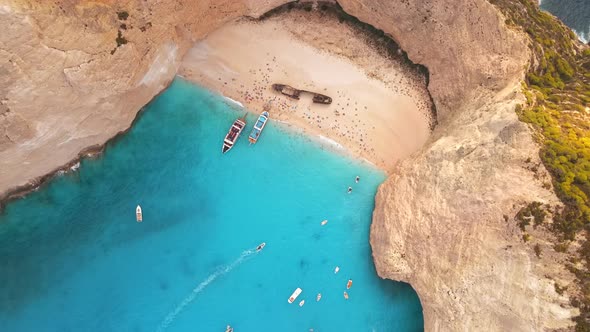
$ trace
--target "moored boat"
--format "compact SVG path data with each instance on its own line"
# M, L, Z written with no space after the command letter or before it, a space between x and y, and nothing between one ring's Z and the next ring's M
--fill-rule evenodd
M296 288L296 289L289 298L288 301L288 303L293 303L297 297L301 294L302 290L301 288Z
M255 144L257 141L268 120L269 116L269 112L265 111L260 114L260 115L253 128L249 136L249 139L250 143Z
M321 293L318 293L317 298L316 296L316 301L319 302L322 296Z
M231 149L239 137L246 124L245 120L245 116L239 119L238 119L233 123L225 137L222 148L222 153L225 153Z
M136 208L136 218L137 222L142 222L142 210L140 206L138 205Z
M347 289L350 289L352 285L352 279L349 279L347 283Z

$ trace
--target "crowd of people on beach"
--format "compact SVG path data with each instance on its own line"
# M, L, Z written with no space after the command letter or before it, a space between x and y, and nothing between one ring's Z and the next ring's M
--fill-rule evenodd
M266 106L270 106L273 118L280 120L293 120L292 115L296 115L304 122L320 130L329 130L345 144L352 152L376 163L383 165L388 162L382 156L378 155L375 146L375 124L366 121L366 117L371 111L370 107L348 95L346 91L338 89L329 93L335 95L333 105L323 105L313 104L310 98L304 97L300 100L291 99L276 92L270 87L275 83L290 83L288 82L276 82L271 79L278 76L287 76L287 72L281 74L281 67L276 57L267 53L268 59L262 67L249 69L251 80L237 82L235 77L228 81L218 76L219 81L223 84L221 89L224 94L242 101L251 109L261 109ZM432 105L428 96L423 95L423 91L420 87L419 77L407 77L399 76L397 84L390 82L385 83L396 94L410 97L428 122ZM318 88L314 82L298 82L304 89L317 90Z
M353 141L358 145L358 151L353 152L366 155L372 160L376 160L375 149L371 145L372 141L368 132L376 128L362 120L363 112L368 112L368 106L360 104L349 96L343 91L339 90L335 91L337 97L334 105L313 105L310 100L306 106L301 105L299 100L290 99L272 90L271 85L276 82L271 81L271 75L280 68L274 56L271 61L267 62L265 68L250 69L249 73L255 78L250 85L241 83L238 88L236 83L231 85L239 95L239 99L251 104L256 108L263 107L269 105L273 113L273 118L282 119L284 113L300 113L303 120L319 129L328 129L334 131L341 139ZM350 121L339 121L339 117L347 117L355 117ZM233 98L231 91L224 91L224 94L228 94ZM332 109L332 113L324 113L323 111ZM312 88L313 84L309 82L307 88ZM227 81L223 85L227 88Z

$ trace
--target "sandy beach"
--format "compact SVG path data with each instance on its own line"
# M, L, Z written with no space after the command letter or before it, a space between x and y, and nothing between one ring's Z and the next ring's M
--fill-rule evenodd
M194 46L184 58L179 75L235 100L252 112L258 113L269 103L271 119L287 123L333 146L340 145L357 158L365 159L386 171L390 171L397 161L415 152L427 141L430 131L430 101L423 77L405 69L403 65L383 56L358 33L348 25L339 23L336 17L324 16L318 13L304 13L300 11L294 11L261 21L244 20L222 27ZM272 83L281 83L331 96L333 100L331 105L313 104L310 95L302 95L301 100L293 100L271 89ZM301 24L301 20L307 20L306 24Z

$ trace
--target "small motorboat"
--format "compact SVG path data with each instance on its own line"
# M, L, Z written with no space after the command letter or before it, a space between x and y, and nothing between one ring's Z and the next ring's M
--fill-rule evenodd
M229 325L227 325L226 330L225 332L232 332L235 330Z
M352 187L348 187L347 193L349 193L349 195L352 191Z
M264 242L262 243L261 244L257 246L256 251L260 251L265 247L266 243Z
M334 272L336 275L339 271L340 269L337 265L334 270Z
M347 283L347 289L350 289L352 285L352 279L349 279Z
M296 289L289 298L288 301L288 303L293 303L297 297L301 294L302 290L301 288L296 288Z
M255 144L257 141L268 120L269 116L269 112L265 111L260 114L260 115L251 132L249 136L249 140L251 144Z
M304 305L305 301L306 300L302 300L299 302L299 306L302 307Z
M328 222L328 220L323 220L321 223L322 226L326 225Z
M137 222L142 222L142 210L140 206L138 205L137 204L136 211L136 218Z
M318 293L317 297L316 298L316 302L319 302L320 301L322 296L321 293Z
M344 297L347 301L349 298L349 296L347 292L345 290L344 293Z
M245 116L241 118L236 120L235 121L230 128L224 139L222 149L222 153L225 153L231 149L239 137L241 133L246 125Z
M356 176L355 181L357 184L360 180L360 177L358 176Z

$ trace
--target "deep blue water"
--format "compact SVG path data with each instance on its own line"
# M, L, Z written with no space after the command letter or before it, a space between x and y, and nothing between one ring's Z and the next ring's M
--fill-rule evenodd
M556 16L569 27L576 32L579 37L584 43L588 43L590 40L590 0L542 0L540 7Z
M271 120L255 146L248 146L246 129L236 147L225 155L221 154L221 142L230 125L243 111L231 108L221 97L177 79L166 91L151 102L130 132L109 145L102 158L82 161L79 171L57 177L40 190L9 204L0 219L0 331L223 331L228 323L237 331L388 331L421 331L423 327L422 309L417 295L409 285L380 279L376 276L368 241L370 222L376 188L386 177L379 171L326 150L303 136L286 130ZM297 300L306 299L306 305L288 304L287 299L297 286L304 290ZM349 301L342 296L348 278L354 279ZM143 208L143 223L135 222L135 207L139 203ZM253 249L264 240L266 248L257 254ZM248 115L248 130L256 119L256 115ZM319 291L323 296L319 303L314 300ZM362 176L359 184L353 183L356 175ZM330 220L326 226L319 225L324 218ZM349 185L354 188L350 195L345 192ZM340 273L334 274L334 266L340 266Z

